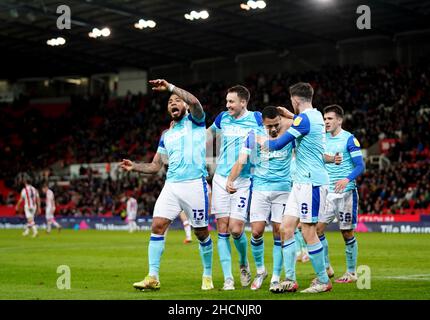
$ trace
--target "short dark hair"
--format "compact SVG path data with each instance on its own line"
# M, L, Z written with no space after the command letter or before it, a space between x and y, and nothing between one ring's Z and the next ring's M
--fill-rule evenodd
M245 87L241 85L236 85L232 87L231 86L228 90L227 88L227 93L229 93L236 92L239 98L242 99L246 100L247 104L249 102L250 98L250 94L249 90Z
M21 183L27 184L25 183L30 184L32 183L32 179L30 175L26 173L22 176L21 181L23 182Z
M311 102L313 97L314 91L312 87L309 83L300 82L290 86L289 91L291 96L296 96L305 100L309 102Z
M262 118L265 119L267 118L272 119L276 118L276 117L280 116L280 114L278 110L275 106L268 106L264 108L262 112Z
M337 116L338 117L343 119L344 115L344 111L342 107L336 104L331 105L327 106L323 109L323 113L325 114L330 112L334 112Z

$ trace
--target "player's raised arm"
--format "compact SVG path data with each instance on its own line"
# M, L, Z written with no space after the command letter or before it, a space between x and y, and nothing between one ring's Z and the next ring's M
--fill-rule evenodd
M281 117L283 117L287 119L294 119L294 113L293 113L286 108L287 107L278 106L277 109Z
M292 125L284 134L277 139L265 141L263 146L271 151L276 150L280 150L288 144L293 142L297 138L305 135L309 133L310 129L310 123L308 118L305 114L301 114L295 117Z
M193 118L197 120L203 120L204 114L203 107L199 101L194 95L183 89L179 88L163 79L157 79L155 80L150 80L149 83L153 86L151 90L158 91L169 91L175 94L185 101L188 104L190 112Z

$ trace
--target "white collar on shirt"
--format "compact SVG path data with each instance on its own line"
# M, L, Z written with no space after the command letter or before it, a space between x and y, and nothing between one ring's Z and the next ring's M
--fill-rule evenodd
M245 117L249 114L249 110L246 110L246 111L241 117L237 118L231 117L234 118L235 120L239 120Z

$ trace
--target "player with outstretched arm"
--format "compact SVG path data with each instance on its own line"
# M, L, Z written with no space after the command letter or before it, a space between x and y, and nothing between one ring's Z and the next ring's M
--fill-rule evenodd
M141 290L156 290L160 288L159 273L161 257L165 246L165 232L169 225L183 210L187 215L194 228L194 232L200 243L199 248L203 266L202 290L208 290L213 289L212 274L212 260L213 250L212 241L208 231L208 195L206 178L207 174L206 165L206 138L205 113L198 99L190 93L173 85L162 79L149 81L155 91L167 91L171 92L167 108L174 125L162 134L157 151L151 163L137 163L124 159L120 165L124 170L145 173L156 173L163 167L163 159L168 161L168 167L165 184L156 202L153 215L152 230L148 247L149 273L141 282L134 283L134 287Z

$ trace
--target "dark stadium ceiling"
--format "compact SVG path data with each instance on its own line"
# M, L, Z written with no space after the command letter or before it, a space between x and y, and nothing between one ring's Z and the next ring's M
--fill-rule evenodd
M85 74L115 70L121 67L134 67L146 69L156 66L180 63L188 64L196 60L217 57L225 57L233 59L236 55L250 52L272 50L282 52L295 46L318 42L322 42L335 46L341 40L367 36L380 35L391 37L398 33L414 30L430 29L430 1L414 0L373 0L369 1L335 0L267 0L267 7L262 10L241 10L240 4L247 1L233 0L179 0L175 1L153 0L138 1L134 0L74 0L70 1L34 0L25 1L15 0L0 0L0 47L1 53L0 78L35 75ZM372 11L372 29L363 31L356 28L357 6L368 3ZM57 6L65 4L71 8L72 24L70 30L60 30L56 28ZM193 10L204 10L209 11L210 19L192 21L186 20L183 15ZM111 29L111 37L95 39L88 37L88 33L95 27L101 28L106 26ZM155 29L135 29L134 24L141 18L154 20L157 24ZM64 46L51 47L46 44L47 39L63 36L67 42Z

